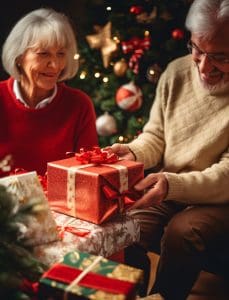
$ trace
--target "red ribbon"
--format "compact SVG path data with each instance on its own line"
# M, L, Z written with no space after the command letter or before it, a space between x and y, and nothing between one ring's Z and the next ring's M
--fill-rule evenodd
M116 294L120 294L129 295L133 292L135 284L130 282L103 276L105 275L90 272L84 277L82 279L78 285L88 288L99 290L110 293ZM74 280L82 273L82 270L77 269L73 267L63 264L56 264L41 277L62 282L66 284L70 284Z
M58 224L57 229L59 233L59 236L62 240L64 237L65 232L69 232L75 235L80 237L84 237L88 235L91 232L88 230L83 229L72 227L74 226L63 226L59 225Z
M118 161L118 156L114 153L112 153L99 147L95 146L92 150L87 151L83 148L80 149L80 152L75 154L75 156L76 160L77 160L83 164L93 163L96 164L105 164L103 163L109 164L114 163Z
M124 209L130 205L131 205L136 201L132 199L134 198L135 199L139 198L140 195L137 192L128 190L121 193L112 187L108 186L109 185L105 185L101 187L105 196L108 200L116 200L118 201L119 209L120 213L123 213Z
M133 52L132 56L130 58L129 63L129 67L134 70L132 71L136 74L138 74L139 70L139 61L142 56L144 53L144 51L149 49L151 44L151 40L149 36L147 36L142 39L137 37L134 37L128 41L126 41L122 42L122 49L125 54L127 54Z

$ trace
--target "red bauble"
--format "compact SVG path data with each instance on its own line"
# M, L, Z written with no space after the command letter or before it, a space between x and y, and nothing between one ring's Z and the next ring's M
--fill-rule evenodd
M184 31L182 29L176 28L178 29L174 29L172 32L172 35L173 39L178 40L180 40L184 38Z
M124 110L132 112L137 110L141 107L143 99L143 97L142 92L139 87L134 84L132 81L127 84L123 85L117 90L116 97L116 102L118 106Z
M138 5L134 5L136 6L131 6L130 10L130 14L131 13L135 15L137 15L143 12L143 10L142 6Z

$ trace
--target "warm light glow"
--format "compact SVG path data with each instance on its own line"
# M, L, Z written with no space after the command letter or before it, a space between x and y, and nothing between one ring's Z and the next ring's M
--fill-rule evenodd
M116 43L117 44L119 44L120 43L120 39L116 36L114 36L113 39Z
M149 36L150 34L150 32L146 30L144 33L145 36Z
M96 72L94 75L95 78L98 78L102 75L98 72Z
M86 71L82 71L80 75L80 79L85 79L87 75Z
M78 60L80 58L80 54L78 53L77 52L74 56L74 60Z
M108 77L104 77L103 80L104 83L106 83L110 80L109 79Z
M107 12L108 11L111 11L112 10L111 6L110 6L106 7Z
M118 140L120 141L118 142L123 142L124 138L123 136L119 136Z

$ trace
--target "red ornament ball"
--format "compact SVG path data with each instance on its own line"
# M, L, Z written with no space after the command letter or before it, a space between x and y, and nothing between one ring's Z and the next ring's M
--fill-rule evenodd
M135 15L137 15L141 13L142 11L143 13L143 9L142 6L138 5L133 5L135 6L131 6L130 10L130 14L131 13Z
M132 81L128 83L124 85L123 85L117 90L116 95L116 104L122 109L131 112L138 110L141 107L143 99L143 95L141 89L137 86Z
M172 32L172 35L173 39L178 40L180 40L184 38L184 31L182 29L176 28L178 29L174 29Z

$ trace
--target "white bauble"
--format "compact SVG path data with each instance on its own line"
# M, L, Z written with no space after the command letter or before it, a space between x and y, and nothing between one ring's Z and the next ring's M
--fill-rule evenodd
M109 136L116 133L117 131L117 126L115 118L112 116L107 112L106 111L103 115L99 116L96 120L96 128L98 135L103 136Z

